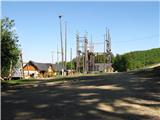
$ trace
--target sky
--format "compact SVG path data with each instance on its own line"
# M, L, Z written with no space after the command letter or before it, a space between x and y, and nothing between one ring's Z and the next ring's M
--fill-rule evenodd
M70 60L70 48L72 48L73 57L77 56L76 55L76 34L78 30L80 36L84 36L87 31L89 42L92 36L93 43L95 43L94 50L96 52L103 52L103 44L95 44L97 43L103 43L106 27L109 28L111 36L111 45L112 51L114 55L119 54L123 54L127 52L141 50L145 50L160 47L160 41L159 30L160 26L159 22L160 18L160 2L146 2L142 1L140 2L136 1L128 2L123 1L123 2L114 1L114 2L109 1L93 2L61 2L52 1L44 2L46 1L32 2L20 2L16 1L12 2L3 1L1 5L2 11L1 18L8 17L11 19L15 20L15 26L17 33L19 37L19 43L21 47L23 54L23 61L27 62L31 60L38 62L52 62L52 54L53 56L53 62L57 62L57 45L60 51L60 33L59 20L58 15L63 14L62 20L63 32L63 41L64 39L64 31L65 21L67 21L67 60ZM61 59L59 54L59 60Z

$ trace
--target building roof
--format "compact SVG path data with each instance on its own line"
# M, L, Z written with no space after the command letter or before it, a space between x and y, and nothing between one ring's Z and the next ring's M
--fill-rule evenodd
M61 71L62 67L60 64L56 64L46 63L38 63L40 62L29 61L25 66L29 64L29 65L33 65L35 67L40 71L48 71L49 66L51 66L53 70L57 71Z
M55 70L56 71L61 71L62 69L62 65L60 64L52 64L52 66Z

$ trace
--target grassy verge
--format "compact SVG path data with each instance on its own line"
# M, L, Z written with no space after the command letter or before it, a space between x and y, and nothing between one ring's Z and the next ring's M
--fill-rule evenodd
M50 82L65 81L71 81L80 80L84 79L80 77L95 76L103 75L105 73L100 73L98 74L78 74L71 76L57 76L53 78L49 78L35 79L26 79L12 80L1 81L1 85L2 87L13 86L17 85L32 84L36 84L36 83L45 81L46 82ZM82 79L79 79L80 78Z
M31 83L35 83L37 81L34 79L21 79L17 80L9 80L1 81L1 86L11 86L23 84Z
M60 76L58 76L54 78L49 78L35 79L25 79L11 80L7 80L1 81L1 86L3 87L12 86L19 85L30 84L34 84L40 82L46 81L47 82L62 81L71 80L76 77L79 77L77 76L64 76L66 77Z

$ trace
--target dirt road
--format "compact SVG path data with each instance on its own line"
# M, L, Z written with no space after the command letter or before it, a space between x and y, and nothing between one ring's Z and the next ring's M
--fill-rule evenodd
M72 79L65 82L53 82L53 80L48 80L44 82L31 86L17 87L10 89L6 89L2 90L1 104L2 110L1 114L2 116L2 120L160 120L160 77L140 76L136 74L130 73L118 73L114 74L110 74L93 76L89 76L70 78L66 79Z

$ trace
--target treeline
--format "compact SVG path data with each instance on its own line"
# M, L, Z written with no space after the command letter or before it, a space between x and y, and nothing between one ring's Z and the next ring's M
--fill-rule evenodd
M158 63L160 63L160 48L156 48L154 49L141 51L137 51L131 52L121 55L117 54L115 57L112 53L112 67L113 67L115 71L119 71L120 72L125 71L134 70L146 67L147 66L152 65ZM96 53L95 56L95 63L102 63L107 62L107 58L104 59L104 55L101 53ZM67 69L76 69L76 58L75 58L71 61L73 62L67 62ZM83 70L83 59L84 58L80 57L80 69Z
M113 66L114 70L121 71L136 70L134 69L144 68L146 66L152 65L158 63L160 63L160 48L156 48L154 49L142 51L139 51L131 52L121 55L116 55L116 57L114 57Z

